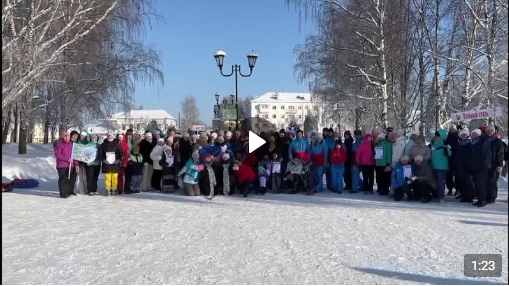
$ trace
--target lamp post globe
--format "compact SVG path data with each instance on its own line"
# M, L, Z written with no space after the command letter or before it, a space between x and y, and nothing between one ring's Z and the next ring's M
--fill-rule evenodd
M248 62L249 67L252 69L254 68L258 57L258 54L253 51L251 53L247 54Z
M221 50L217 50L214 54L214 57L216 61L217 66L221 69L223 67L224 63L224 59L226 55L226 53L225 52Z
M214 95L217 103L219 102L220 95L221 94L217 93Z

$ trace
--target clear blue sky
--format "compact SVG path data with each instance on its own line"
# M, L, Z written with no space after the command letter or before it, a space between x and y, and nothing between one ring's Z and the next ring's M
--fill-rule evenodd
M240 63L244 71L248 72L246 54L252 50L259 54L259 58L251 78L239 78L239 97L243 98L249 95L260 95L269 91L308 92L307 84L298 85L295 79L293 69L295 58L293 51L295 45L303 43L306 35L313 31L312 24L302 23L300 32L298 14L292 9L287 9L284 4L284 0L259 0L255 1L241 0L159 0L156 7L158 13L165 18L165 22L155 26L147 33L146 42L161 52L165 81L163 87L136 85L136 103L147 109L165 109L176 118L180 109L180 103L185 94L192 94L197 98L202 120L210 125L213 115L214 94L218 92L223 95L227 95L234 91L234 77L226 78L221 76L213 57L214 52L218 49L224 50L227 54L225 61L225 73L231 70L231 64Z

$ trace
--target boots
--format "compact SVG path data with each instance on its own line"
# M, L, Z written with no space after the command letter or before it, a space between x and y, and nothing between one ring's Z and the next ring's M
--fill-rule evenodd
M306 194L307 195L314 195L315 191L314 192L314 188L308 188Z

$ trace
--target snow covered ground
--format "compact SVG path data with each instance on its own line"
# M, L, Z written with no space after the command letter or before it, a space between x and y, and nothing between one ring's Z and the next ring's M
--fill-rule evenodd
M35 190L26 190L3 194L2 223L3 238L2 284L295 284L508 284L508 206L504 201L481 209L451 201L444 204L399 203L375 195L326 193L313 196L295 195L274 195L242 197L218 197L211 201L200 198L179 195L147 194L113 197L91 197L79 196L64 200L57 197L56 174L51 155L51 146L31 144L28 156L14 155L16 146L4 145L2 156L2 176L6 179L29 176L41 180L41 185ZM463 274L463 255L470 253L492 253L504 255L502 278L466 278ZM507 182L501 179L500 200L507 200Z

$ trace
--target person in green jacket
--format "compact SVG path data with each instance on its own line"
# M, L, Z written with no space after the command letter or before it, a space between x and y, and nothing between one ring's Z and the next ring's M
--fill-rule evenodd
M98 155L93 162L86 164L84 170L86 174L87 184L87 190L86 194L91 195L96 195L100 194L97 191L98 187L97 183L101 168L101 161ZM99 136L91 132L88 137L89 142L88 145L94 145L99 152L100 144L98 142ZM97 154L100 152L95 153Z
M376 176L377 190L379 193L379 195L388 195L390 190L391 182L391 172L392 170L390 166L392 162L392 144L385 138L385 134L379 133L377 136L378 140L375 146L375 154Z
M436 196L439 202L443 202L445 194L445 182L448 170L449 170L449 162L452 152L450 146L445 144L445 140L447 136L447 130L443 129L435 131L435 136L432 143L429 145L431 149L431 165L437 185L436 192L437 192Z

